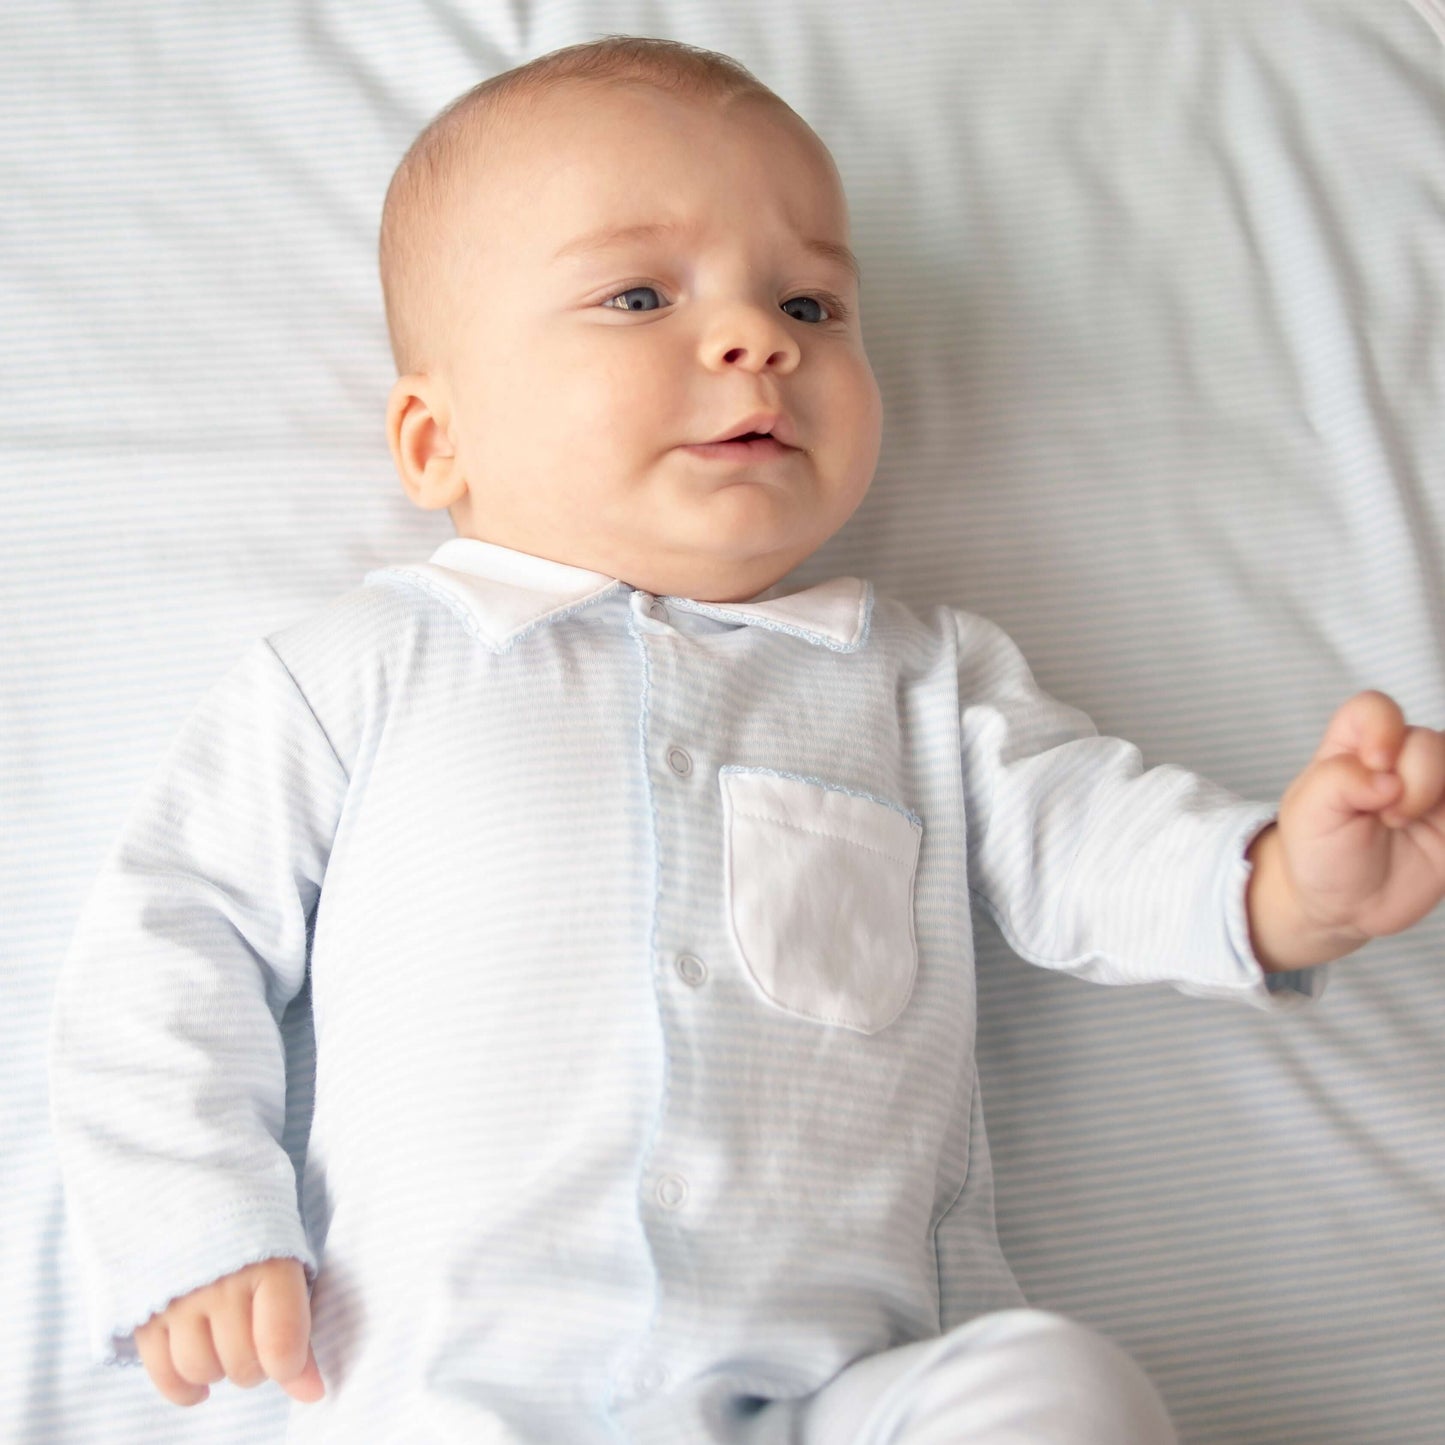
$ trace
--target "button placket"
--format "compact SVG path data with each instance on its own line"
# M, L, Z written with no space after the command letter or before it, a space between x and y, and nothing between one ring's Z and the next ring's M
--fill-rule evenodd
M678 641L671 607L652 597L634 602L637 631L647 659L649 691L644 723L660 863L654 937L660 946L655 979L672 1086L648 1161L636 1183L638 1204L647 1232L658 1246L686 1223L696 1206L691 1196L691 1181L677 1167L688 1165L687 1124L697 1083L685 1061L692 1029L707 1026L699 1012L705 999L689 1000L678 991L696 989L707 979L708 967L685 945L701 941L691 890L679 889L668 868L677 859L686 859L696 830L707 815L707 798L698 794L705 766L680 739L693 735L691 710L673 703L693 696L692 669L698 661L685 646L663 645L664 640ZM670 1388L674 1374L654 1355L667 1335L667 1321L686 1298L686 1287L676 1281L662 1287L657 1316L632 1365L632 1389L642 1397ZM670 1303L675 1286L680 1304ZM673 981L664 971L673 968Z

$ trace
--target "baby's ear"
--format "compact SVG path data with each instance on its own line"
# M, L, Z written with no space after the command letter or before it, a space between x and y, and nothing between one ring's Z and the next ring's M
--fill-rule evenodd
M443 386L435 377L414 373L399 377L390 391L386 417L387 439L403 488L412 502L423 509L434 510L452 507L466 496L467 488L448 429L449 422Z

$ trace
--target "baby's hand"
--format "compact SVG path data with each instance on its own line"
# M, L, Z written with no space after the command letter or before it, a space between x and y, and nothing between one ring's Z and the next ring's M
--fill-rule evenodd
M1275 967L1299 967L1347 952L1371 938L1399 932L1425 917L1445 895L1445 735L1429 728L1408 726L1396 702L1380 692L1361 692L1335 712L1313 760L1290 785L1281 802L1278 825L1258 838L1259 909L1251 897L1251 924L1262 962L1270 955Z
M209 1384L225 1377L242 1388L250 1388L271 1377L294 1399L310 1404L324 1396L324 1387L310 1344L310 1312L303 1266L293 1258L274 1258L248 1266L178 1298L134 1331L138 1353L158 1391L173 1404L190 1406L209 1398Z

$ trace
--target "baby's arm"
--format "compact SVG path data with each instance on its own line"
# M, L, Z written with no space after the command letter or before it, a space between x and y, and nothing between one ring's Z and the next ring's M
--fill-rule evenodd
M1428 728L1408 726L1398 704L1380 692L1363 692L1337 710L1312 761L1292 783L1281 801L1278 822L1256 837L1248 853L1254 865L1247 900L1252 946L1267 971L1296 970L1340 957L1376 937L1401 932L1425 916L1445 894L1445 735Z
M310 1344L310 1314L304 1268L296 1259L279 1258L252 1264L179 1298L134 1331L137 1351L158 1391L173 1403L187 1407L209 1398L209 1384L224 1377L243 1388L251 1388L268 1378L276 1380L289 1395L306 1404L322 1398L324 1388Z
M257 1260L288 1257L316 1269L298 1206L295 1169L282 1143L286 1114L286 1060L279 1020L307 978L309 929L347 787L347 775L301 691L274 650L259 642L202 699L136 802L87 899L57 983L50 1040L52 1130L66 1190L67 1222L90 1312L94 1353L102 1363L135 1359L134 1329L171 1301Z

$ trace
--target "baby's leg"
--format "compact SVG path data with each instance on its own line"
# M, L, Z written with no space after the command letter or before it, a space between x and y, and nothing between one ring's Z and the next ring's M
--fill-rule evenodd
M1088 1328L1055 1314L1020 1308L981 1316L941 1337L907 1345L855 1362L816 1394L803 1411L797 1436L800 1445L1177 1445L1177 1438L1161 1399L1139 1366L1119 1347Z

